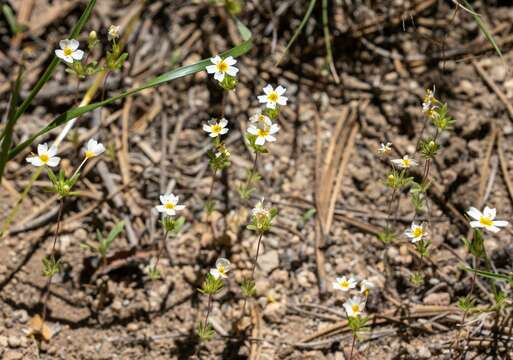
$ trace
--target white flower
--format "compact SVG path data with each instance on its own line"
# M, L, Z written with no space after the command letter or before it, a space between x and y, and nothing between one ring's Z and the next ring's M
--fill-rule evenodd
M468 215L474 219L474 221L470 221L470 226L474 228L484 228L487 230L497 233L500 229L500 227L504 227L509 225L508 221L494 220L496 216L496 209L494 208L485 207L482 214L477 208L471 207L467 212Z
M357 296L355 296L350 299L343 304L343 306L346 312L348 317L356 317L360 315L364 310L365 306L365 301L361 298Z
M395 159L391 160L392 163L400 167L401 168L409 168L409 167L417 165L417 163L414 159L410 159L408 155L403 155L405 156L401 159Z
M411 225L410 230L409 228L406 232L405 230L405 235L410 238L412 243L415 243L421 240L422 240L423 237L427 235L427 231L426 233L424 229L424 224L417 225L414 221Z
M45 142L44 144L39 144L37 149L38 149L38 156L31 156L26 158L26 161L37 167L43 166L48 165L46 166L54 167L58 165L60 161L60 157L55 156L57 153L57 148L53 146L49 148Z
M228 74L230 76L235 77L239 69L233 66L237 61L231 56L226 57L228 58L223 59L218 55L210 59L210 60L213 65L206 66L206 71L210 74L214 73L214 78L220 82L224 81L225 74Z
M250 118L250 121L253 123L261 124L269 126L273 124L272 123L271 119L267 116L261 113L257 113Z
M68 63L72 63L76 60L80 61L83 57L84 53L82 50L78 49L79 45L78 41L74 39L67 39L59 41L60 49L55 50L56 56Z
M370 281L366 280L362 280L360 284L360 293L364 294L365 297L367 297L369 293L369 291L375 287L375 285Z
M230 261L224 258L218 258L215 264L215 268L211 268L210 273L215 279L223 278L227 278L226 272L230 271L231 265Z
M269 217L270 215L269 210L265 208L264 207L263 202L264 204L264 199L262 199L262 200L258 202L252 210L252 212L251 212L253 217Z
M357 284L357 282L355 278L351 276L348 279L344 276L341 277L337 277L335 282L333 282L333 288L338 290L345 291L343 292L348 291L355 288Z
M423 112L428 114L429 115L438 107L436 104L437 101L435 97L435 87L433 87L433 90L429 89L426 89L426 93L423 100L422 106L422 110Z
M381 142L380 148L378 148L377 152L380 154L385 155L389 154L392 150L391 145L392 147L392 143L388 142L386 144L382 143Z
M286 92L286 88L280 85L275 90L271 85L267 85L263 90L265 95L258 96L259 103L266 103L267 108L275 109L277 104L280 105L286 105L288 98L282 95Z
M247 129L248 133L256 136L255 144L262 146L267 142L273 142L277 140L273 135L279 131L280 127L276 124L268 125L264 123L258 126L252 125Z
M171 193L172 194L168 194L160 196L161 205L156 206L156 209L160 212L164 213L168 216L172 216L176 215L176 212L182 210L186 207L183 205L179 205L178 202L179 201L179 197Z
M214 138L227 133L228 132L228 128L226 128L228 121L223 118L218 122L214 120L206 124L203 125L203 130L208 133L210 137Z
M120 35L120 26L111 25L108 30L108 40L110 41L118 39Z
M84 149L84 154L87 159L97 156L101 154L105 151L105 148L103 144L98 142L94 139L90 139Z

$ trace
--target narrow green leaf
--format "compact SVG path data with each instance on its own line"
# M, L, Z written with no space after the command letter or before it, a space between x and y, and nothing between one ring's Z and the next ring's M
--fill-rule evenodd
M71 120L96 109L110 104L134 94L138 93L146 89L155 87L170 81L190 75L194 74L205 69L210 63L209 58L196 63L178 68L164 73L150 80L138 88L131 89L108 99L85 106L70 109L56 118L49 124L10 151L9 156L10 160L33 143L38 137L66 123ZM236 19L238 29L244 41L239 45L221 54L224 57L229 56L238 57L244 54L250 50L252 46L252 38L251 33L246 26Z
M472 16L487 39L492 45L499 56L502 58L502 53L495 40L493 36L479 14L477 14L467 0L461 0L465 3L465 7L461 7L465 10Z
M15 14L14 13L7 3L2 6L2 11L12 33L13 34L15 34L19 32L19 30Z
M475 273L480 276L483 277L495 280L501 281L505 281L511 283L513 283L513 274L507 275L505 274L501 274L492 272L469 268L470 267L465 267L464 270L466 271Z
M11 96L8 112L7 119L7 123L2 135L3 140L1 144L0 153L0 183L1 183L6 164L8 160L8 156L12 141L12 136L16 122L15 113L16 108L19 98L20 89L21 85L21 80L23 71L23 67L19 67L17 78L12 87Z

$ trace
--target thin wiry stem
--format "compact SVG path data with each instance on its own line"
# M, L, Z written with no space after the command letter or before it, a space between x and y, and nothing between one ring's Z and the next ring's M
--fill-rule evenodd
M44 288L43 289L45 292L43 299L42 321L40 330L41 332L45 322L47 314L47 304L49 297L52 279L53 276L49 276ZM60 227L62 215L64 204L64 200L62 197L59 201L59 210L57 220L56 233L55 231L51 252L51 256L54 256L55 249L56 243L60 233Z

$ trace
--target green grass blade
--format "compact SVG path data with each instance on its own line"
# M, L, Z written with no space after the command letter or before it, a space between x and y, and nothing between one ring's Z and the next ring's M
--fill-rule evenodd
M146 89L155 87L170 81L194 74L205 69L210 63L209 58L196 63L178 68L164 73L149 81L137 88L131 89L111 98L85 106L71 109L60 115L44 128L33 135L10 151L9 156L10 160L33 143L38 137L66 123L71 120L96 109L127 97L142 91ZM252 38L251 33L248 28L236 19L238 29L244 41L237 46L221 54L223 57L228 56L238 57L244 54L250 50L252 46Z
M489 30L486 24L482 21L481 16L477 14L467 0L461 0L464 2L465 6L467 9L464 8L474 19L483 33L487 39L492 45L499 56L502 58L502 53L495 40L493 36Z
M7 118L7 123L2 135L3 140L1 144L0 153L0 185L2 180L6 164L8 160L8 156L12 141L12 136L16 122L15 113L16 108L19 98L20 89L21 85L21 79L23 71L23 67L20 67L18 73L17 78L14 84L11 92L11 96Z
M41 89L51 77L55 69L60 62L60 59L54 56L53 60L48 66L43 74L34 86L27 97L16 111L15 118L18 119L25 112ZM88 4L75 26L72 30L69 36L69 39L76 38L88 20L91 14L97 0L90 0Z
M316 3L316 0L310 0L310 2L304 17L303 18L299 26L295 32L287 45L283 54L280 58L277 63L277 65L281 63L281 62L288 52L290 48L296 40L299 35L303 29L307 22L310 17Z
M16 18L11 8L6 4L5 3L2 7L2 11L11 31L13 35L19 32L19 29Z
M488 271L479 270L466 267L464 270L475 273L480 276L498 281L505 281L509 283L513 283L513 274L508 275L496 273Z

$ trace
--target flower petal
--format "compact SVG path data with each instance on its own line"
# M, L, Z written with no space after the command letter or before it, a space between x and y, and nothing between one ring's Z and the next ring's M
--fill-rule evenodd
M59 44L60 48L64 50L67 46L68 48L70 43L69 39L65 39L60 41L59 40Z
M267 108L274 109L276 108L276 104L277 103L268 101L266 105Z
M264 93L267 95L272 92L273 92L273 87L269 84L267 85L263 88Z
M219 123L219 125L223 128L227 126L228 122L225 118L222 118Z
M225 74L221 72L216 72L214 75L214 79L219 80L217 81L222 82L225 76Z
M68 44L70 48L74 51L78 49L79 45L79 43L76 39L72 39L70 40L69 40Z
M237 74L239 70L238 68L234 67L228 67L227 71L225 72L229 75L233 77L235 77Z
M287 104L288 98L284 96L279 96L278 101L277 99L278 104L283 106Z
M493 225L496 226L500 227L504 227L509 225L509 222L508 221L498 220L497 221L493 221Z
M224 60L227 65L231 66L236 64L237 63L237 59L236 61L232 56L229 56Z
M222 60L220 56L218 55L215 56L209 60L212 62L212 63L217 65Z
M467 214L471 217L476 220L479 220L481 218L482 214L479 210L474 207L470 207L468 211L467 210Z
M58 165L60 161L60 157L51 157L48 161L47 165L51 167L54 167Z
M84 54L84 51L81 50L77 50L73 52L72 57L74 59L79 61L83 58Z
M48 147L47 143L42 143L44 144L39 144L37 148L38 155L47 154L48 152Z
M247 130L247 132L253 135L258 135L258 129L254 126L250 126Z
M162 212L166 212L165 206L163 205L158 205L154 207L158 210L156 211Z
M494 208L490 208L487 206L486 205L483 212L484 216L492 220L495 218L496 214L496 209Z
M267 101L267 96L265 95L260 95L257 97L259 102L262 103L266 103Z
M278 94L278 95L282 95L286 92L286 88L282 87L284 86L279 85L275 90Z
M260 136L259 135L255 141L255 144L258 145L259 145L261 146L265 144L265 138Z
M207 73L211 74L216 72L217 70L217 69L216 65L208 65L210 66L206 66L206 69Z
M471 221L470 224L471 227L474 228L481 228L486 227L479 221Z
M27 156L26 161L30 163L34 166L39 167L39 166L43 166L45 164L38 158L40 157L35 156L33 157L28 157Z

